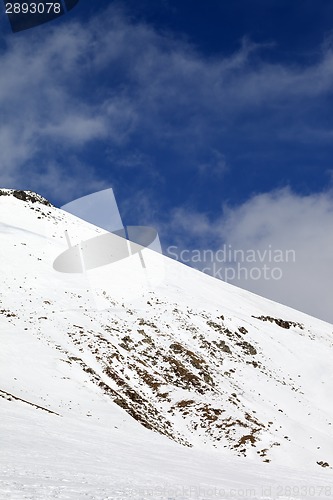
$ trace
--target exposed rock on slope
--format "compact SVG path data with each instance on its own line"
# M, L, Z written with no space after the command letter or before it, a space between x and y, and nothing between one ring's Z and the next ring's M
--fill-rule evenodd
M68 230L73 241L81 241L97 235L101 230L55 208L40 195L0 189L0 239L2 290L0 297L0 327L9 345L13 342L20 358L22 370L47 380L51 389L45 394L39 385L27 385L23 375L15 376L7 355L0 360L2 386L0 394L9 394L61 415L85 411L66 395L66 379L78 380L78 391L85 391L87 400L96 394L109 397L110 407L116 404L144 426L187 446L211 446L241 456L250 456L264 462L292 463L299 461L329 467L333 464L333 410L329 398L333 391L332 359L333 349L332 326L209 277L162 256L158 256L160 266L165 268L165 280L158 287L142 286L139 297L119 293L118 278L132 287L130 263L122 262L116 274L111 270L109 287L92 291L88 276L63 276L52 268L53 259L66 248L64 231ZM43 361L44 348L52 354L56 368L52 371ZM33 364L25 356L24 346L35 345L36 356ZM96 309L92 299L94 293L104 300L104 309Z
M12 196L22 201L34 203L39 203L48 206L52 206L50 202L43 197L38 194L31 191L16 190L10 189L0 189L0 196Z

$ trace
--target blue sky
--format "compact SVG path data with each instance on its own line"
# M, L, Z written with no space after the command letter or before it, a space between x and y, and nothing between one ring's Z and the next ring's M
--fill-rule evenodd
M212 0L208 2L188 0L99 1L81 0L77 7L60 19L31 30L12 35L5 15L1 15L0 60L0 185L38 191L59 206L78 197L104 188L113 187L125 223L154 225L159 231L163 246L176 245L178 249L218 249L225 245L243 249L293 248L298 256L295 263L285 263L282 280L234 279L236 284L333 322L331 309L333 268L332 245L333 202L332 197L333 161L333 3L327 0Z

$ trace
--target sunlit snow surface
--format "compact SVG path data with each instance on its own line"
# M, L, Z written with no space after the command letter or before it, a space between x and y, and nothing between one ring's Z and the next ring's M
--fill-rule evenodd
M66 276L53 270L53 261L66 247L65 229L74 244L94 237L102 231L52 207L16 199L11 196L0 196L0 269L1 275L0 308L0 498L21 499L214 499L218 498L279 499L333 499L333 369L333 326L216 280L147 250L147 272L132 257L92 275ZM179 381L174 371L176 361L191 377L187 388L181 371ZM294 323L287 329L259 317L280 319ZM126 404L147 427L150 421L153 430L147 429L125 411ZM248 345L255 349L256 354L247 353ZM326 462L330 465L323 469L317 462Z

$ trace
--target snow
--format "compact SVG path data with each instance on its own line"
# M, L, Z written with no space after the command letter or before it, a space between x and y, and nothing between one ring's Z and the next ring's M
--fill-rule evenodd
M95 237L104 231L56 208L15 198L9 193L0 197L0 269L2 280L0 296L0 443L0 499L19 499L191 499L235 498L274 499L333 498L333 411L331 400L333 389L333 326L304 314L214 279L148 250L144 251L147 270L142 270L137 255L85 275L64 275L53 270L53 262L66 247L65 229L74 244ZM188 385L174 371L176 363L193 376ZM120 406L125 404L155 430L147 429ZM280 319L291 322L288 329L259 317ZM329 467L323 468L316 462L327 462ZM255 443L243 438L252 434ZM258 354L249 354L249 344ZM237 444L243 439L245 449Z

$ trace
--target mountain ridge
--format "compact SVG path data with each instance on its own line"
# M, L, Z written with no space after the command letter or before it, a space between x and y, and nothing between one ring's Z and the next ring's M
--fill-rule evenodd
M88 410L89 404L82 401L81 395L97 400L106 398L111 412L115 406L145 427L187 447L218 450L225 456L246 458L261 463L332 470L333 461L333 412L329 400L333 387L331 363L333 347L333 326L327 323L210 277L163 256L144 250L157 270L163 267L164 277L158 285L151 286L148 280L136 279L133 270L136 264L135 255L110 270L111 279L108 288L99 288L90 276L65 276L52 269L53 260L67 247L63 231L68 230L74 243L102 234L102 230L76 218L44 202L45 198L32 193L16 196L14 190L0 198L0 244L3 291L0 295L0 323L3 346L0 395L5 404L30 404L31 411L42 412L42 408L66 418L72 415L98 420L98 413ZM25 350L36 355L34 360L25 357Z

